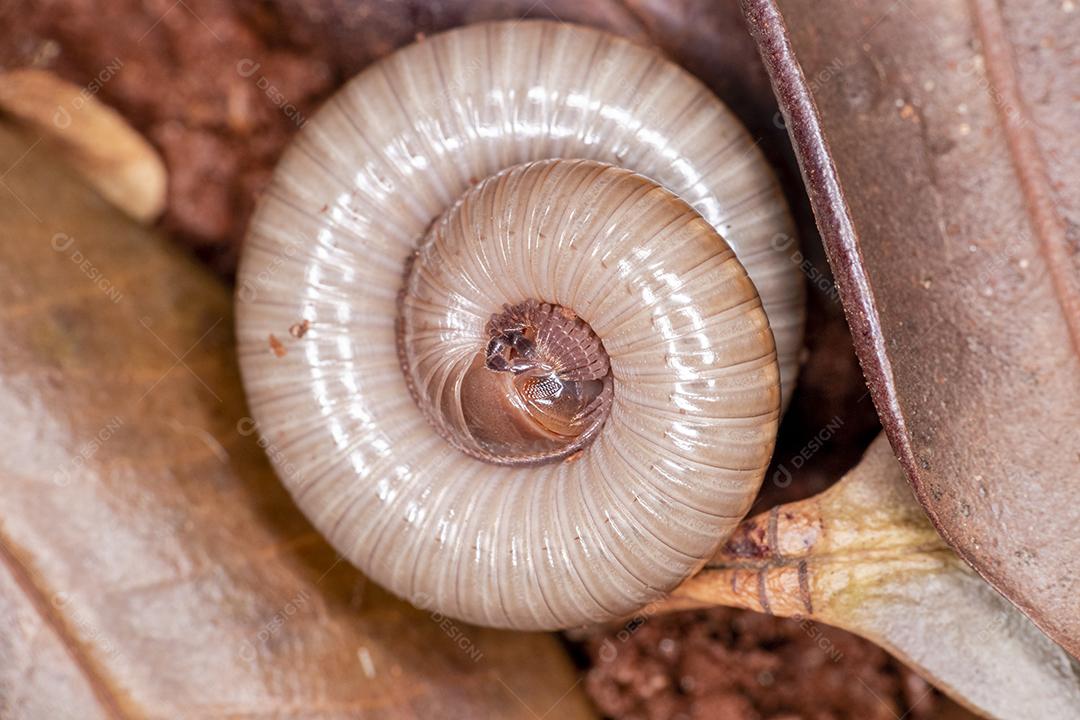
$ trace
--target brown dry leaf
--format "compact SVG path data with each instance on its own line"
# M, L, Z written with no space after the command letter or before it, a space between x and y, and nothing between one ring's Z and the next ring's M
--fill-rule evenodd
M374 718L591 716L573 670L554 637L480 630L408 606L369 584L316 535L275 479L246 412L234 359L230 297L223 286L166 242L123 217L77 180L44 145L0 127L0 307L5 332L0 347L0 639L0 716L5 718L190 717L265 717Z
M137 220L150 223L165 209L167 179L164 163L154 148L117 113L94 97L93 86L80 88L57 77L49 71L34 69L20 69L0 73L0 112L24 124L42 141L56 145L66 157L67 161L105 198Z
M731 539L703 571L676 590L672 606L723 604L829 624L860 634L887 649L962 704L988 716L1035 720L1080 716L1080 665L1047 637L1028 618L982 580L947 547L926 518L906 483L904 475L883 434L875 441L860 464L832 488L812 498L777 508L743 522Z
M1022 0L822 0L742 0L786 118L865 373L888 435L917 495L939 531L957 552L1075 656L1080 652L1080 414L1080 170L1074 149L1080 126L1075 93L1080 74L1075 58L1080 19L1073 2L1028 3Z

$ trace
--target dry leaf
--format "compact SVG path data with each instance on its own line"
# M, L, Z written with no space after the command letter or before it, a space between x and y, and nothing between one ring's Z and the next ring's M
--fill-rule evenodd
M0 304L5 331L0 356L0 591L0 717L189 717L480 717L591 716L573 670L554 637L478 630L394 600L341 561L300 515L272 472L247 413L234 361L231 299L221 284L168 244L105 205L34 138L0 128L0 214Z
M741 524L725 547L702 572L675 591L674 606L721 604L748 608L805 621L820 621L862 635L892 652L963 705L991 717L1043 719L1080 716L1080 665L956 556L933 529L912 494L884 436L875 441L858 467L826 492L806 500L774 508Z
M742 0L786 118L865 373L885 429L917 495L939 531L964 559L1074 655L1080 653L1080 507L1076 500L1080 463L1080 176L1073 149L1080 126L1074 100L1080 66L1073 60L1080 20L1071 3L1029 3L1018 0L883 0L804 2L793 0Z
M165 208L167 178L164 164L155 149L116 112L99 101L92 86L81 88L60 79L48 71L35 69L19 69L0 73L0 112L24 124L39 140L57 145L68 161L105 198L137 220L149 222L158 217Z

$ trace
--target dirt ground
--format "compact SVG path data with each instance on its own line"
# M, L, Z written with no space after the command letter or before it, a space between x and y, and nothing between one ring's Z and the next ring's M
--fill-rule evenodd
M860 720L925 720L938 717L944 703L928 684L877 647L847 633L808 621L797 622L724 607L651 618L643 624L599 629L577 636L591 665L586 674L586 689L602 713L613 718L650 720L671 719L791 720L798 717L817 720L856 718Z

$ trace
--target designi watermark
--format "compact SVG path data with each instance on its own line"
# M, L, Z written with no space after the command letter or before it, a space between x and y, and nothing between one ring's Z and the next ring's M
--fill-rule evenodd
M75 246L75 238L65 233L55 233L51 240L51 246L55 252L64 254L79 270L115 304L120 302L123 298L123 294L105 275L98 267Z
M248 58L239 60L236 66L236 71L242 78L249 79L258 74L255 85L270 101L278 109L299 129L307 123L307 119L292 102L290 102L276 85L264 75L258 73L261 68L261 62Z
M123 418L115 415L109 418L91 439L83 444L75 455L55 471L52 479L53 483L61 487L65 487L71 483L72 479L99 451L104 444L115 435L124 424Z
M102 89L106 83L113 79L123 66L123 62L117 57L113 57L94 78L82 88L77 96L70 102L69 106L62 105L58 106L53 115L53 124L59 129L64 130L72 124L72 112L80 112L88 101Z

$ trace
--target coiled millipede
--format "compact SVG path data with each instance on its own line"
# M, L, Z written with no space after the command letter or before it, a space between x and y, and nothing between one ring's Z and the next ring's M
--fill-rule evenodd
M751 506L772 452L782 402L793 390L802 338L804 290L789 248L793 224L774 175L740 123L699 81L651 50L588 28L533 21L469 26L426 39L377 63L352 80L303 128L281 162L251 224L238 280L238 340L245 389L275 468L309 519L340 553L374 580L407 599L471 623L528 629L561 628L627 614L660 597L701 567Z

